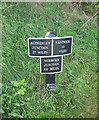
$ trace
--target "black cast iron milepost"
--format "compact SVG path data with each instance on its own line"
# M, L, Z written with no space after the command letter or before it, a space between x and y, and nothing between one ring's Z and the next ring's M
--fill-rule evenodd
M52 91L50 90L55 89L56 85L55 84L55 74L54 73L52 74L46 74L45 77L45 89L46 87L48 91ZM52 32L48 32L45 37L48 38L52 38L57 36Z
M52 32L48 32L45 37L46 38L28 38L28 53L29 57L40 57L40 72L41 74L45 74L45 87L47 90L48 91L53 91L53 88L54 90L56 86L55 83L55 74L58 73L62 72L63 61L63 57L64 55L68 55L72 54L72 48L73 38L72 36L62 37L56 37L56 35Z

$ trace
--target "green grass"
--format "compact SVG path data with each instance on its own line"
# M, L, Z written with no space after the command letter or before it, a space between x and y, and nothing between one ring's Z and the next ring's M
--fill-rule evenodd
M90 17L84 17L82 11L78 10L79 6L73 7L73 9L66 9L66 3L6 3L2 3L2 64L2 118L9 118L13 117L17 118L95 118L97 114L97 72L96 74L97 66L97 31L96 18L90 20L88 24L81 29L81 27ZM28 43L27 38L32 37L45 37L45 35L49 30L55 32L58 37L73 36L73 51L72 55L64 56L63 63L63 72L56 75L55 79L56 83L56 88L54 92L46 93L45 86L45 75L40 74L40 58L28 58Z

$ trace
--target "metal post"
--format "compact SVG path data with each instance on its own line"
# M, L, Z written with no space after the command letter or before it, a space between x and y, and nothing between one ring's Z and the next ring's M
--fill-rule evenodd
M45 89L46 87L48 91L51 91L52 87L53 88L57 87L55 85L55 74L46 74L45 77ZM48 32L45 37L49 38L56 37L56 35L52 32ZM50 87L51 85L51 88Z

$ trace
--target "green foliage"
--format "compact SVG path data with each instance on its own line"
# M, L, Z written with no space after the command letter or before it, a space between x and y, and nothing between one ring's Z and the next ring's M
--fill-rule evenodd
M99 2L82 2L81 1L80 6L84 12L88 15L94 15L97 11L99 8Z
M19 82L15 81L11 81L12 85L13 83L13 86L17 88L15 91L16 91L15 96L18 95L24 95L26 91L26 87L25 89L22 85L21 87L22 84L25 85L23 84L25 80L24 79Z
M89 16L84 17L82 12L76 8L80 8L85 11L87 15L90 8L84 10L84 5L86 9L86 5L82 4L82 3L75 7L72 7L72 9L67 9L67 3L2 3L2 64L2 84L0 84L0 91L2 87L2 107L1 112L3 118L96 118L97 98L97 93L96 95L97 87L97 78L96 74L97 66L97 27L96 22L97 22L96 18L90 20L88 24L81 28L84 23L89 20ZM60 37L65 36L73 36L73 53L69 56L64 56L63 61L63 72L59 74L56 74L56 88L54 92L47 93L45 89L45 76L40 74L40 58L28 58L28 43L27 38L32 37L45 37L45 35L48 31L52 31L56 33L56 35ZM97 12L93 10L91 15L93 15ZM87 5L90 6L90 4Z

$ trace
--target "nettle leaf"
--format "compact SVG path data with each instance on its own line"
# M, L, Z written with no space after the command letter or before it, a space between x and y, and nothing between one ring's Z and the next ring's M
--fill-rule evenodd
M22 118L24 117L22 116L17 113L11 112L13 113L9 113L10 116Z
M11 81L12 84L16 87L17 87L21 84L19 82L15 81Z
M16 94L17 95L24 95L26 90L25 88L21 87L21 90L20 88Z
M23 79L19 82L24 83L25 81L25 79Z
M24 95L25 94L23 90L21 89L19 90L18 90L17 94L22 95Z
M25 82L25 79L22 79L20 82L16 81L11 81L11 82L15 87L19 87L21 84Z

